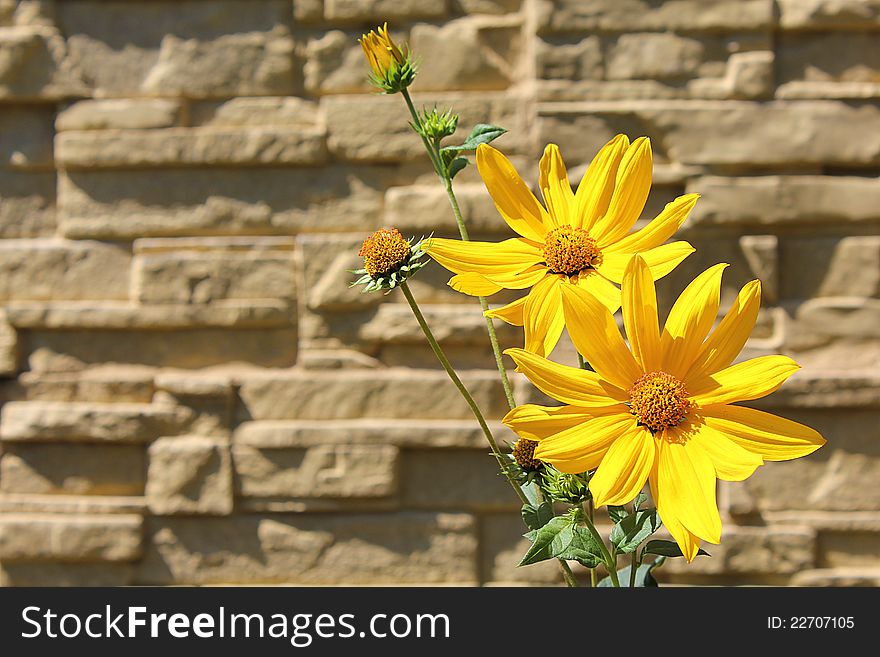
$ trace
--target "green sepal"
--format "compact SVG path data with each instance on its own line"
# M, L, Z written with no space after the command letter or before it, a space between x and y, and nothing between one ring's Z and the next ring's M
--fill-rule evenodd
M629 514L616 524L610 533L610 540L619 553L630 553L637 549L641 543L661 526L661 521L655 509L641 510L634 514Z
M648 542L642 551L642 554L651 554L674 558L684 556L680 548L676 542L672 541L655 539ZM712 556L707 552L701 548L698 551L697 556Z

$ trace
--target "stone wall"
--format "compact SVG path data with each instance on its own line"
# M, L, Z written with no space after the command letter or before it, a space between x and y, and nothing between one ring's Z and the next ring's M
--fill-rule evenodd
M746 483L725 484L720 494L726 534L711 558L663 567L661 581L683 583L880 584L880 235L880 2L872 0L0 0L0 365L3 407L0 430L0 581L7 585L86 584L457 584L558 582L553 564L514 570L524 546L515 500L498 475L467 408L434 362L401 296L362 295L346 288L360 242L371 229L391 224L410 234L456 234L443 194L408 128L402 101L369 92L357 36L384 20L421 55L423 68L413 89L417 105L455 105L464 126L493 121L511 130L496 143L532 181L544 143L558 142L575 178L600 144L617 132L651 136L657 165L648 215L686 190L703 194L683 234L699 251L658 286L666 303L696 272L721 259L732 264L725 276L724 302L750 277L764 280L764 309L747 353L791 353L805 368L761 406L810 424L826 435L828 446L798 462L765 465ZM496 427L505 407L476 303L444 286L448 274L431 264L411 285L453 360ZM505 229L471 166L456 181L472 233L496 239ZM524 380L516 380L520 402L537 397ZM519 332L501 329L502 339L512 346Z

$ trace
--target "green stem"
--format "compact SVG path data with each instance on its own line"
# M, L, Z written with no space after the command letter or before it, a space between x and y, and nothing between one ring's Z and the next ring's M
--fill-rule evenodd
M491 450L507 480L516 493L522 504L530 504L521 487L511 477L495 440L477 404L455 371L430 329L421 311L405 280L400 287L425 336L435 355L454 384L469 406L490 445ZM568 587L578 587L578 584L567 562L561 559L557 559L564 579Z
M637 550L634 550L632 554L632 562L630 570L629 587L634 589L636 578L636 573L639 566L637 555Z
M619 579L617 573L615 557L609 552L601 536L595 527L591 519L587 516L581 516L588 529L602 551L603 560L614 587L620 587Z
M503 361L502 355L493 320L485 315L489 308L486 297L480 296L479 301L484 317L497 368L508 404L512 410L516 405L511 385ZM462 240L469 241L469 236L452 184L452 180L447 177L444 182L448 198L454 214Z
M413 123L418 129L416 130L420 137L427 152L436 173L442 179L446 179L445 170L441 163L437 149L433 147L427 138L423 133L421 120L413 104L408 91L405 87L401 92L412 117Z
M412 294L406 281L403 281L400 287L436 357L470 408L490 445L491 450L511 485L515 490L523 504L528 504L528 500L520 488L510 477L501 452L496 441L489 428L483 415L475 401L455 371L430 329L419 307Z

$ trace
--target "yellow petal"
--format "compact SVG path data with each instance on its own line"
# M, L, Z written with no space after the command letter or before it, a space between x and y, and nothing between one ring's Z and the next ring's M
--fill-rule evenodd
M486 317L501 319L507 323L516 326L523 326L524 322L523 313L524 305L529 296L525 296L508 304L495 309L490 309L485 312Z
M502 419L503 423L520 436L533 441L539 442L549 437L581 424L595 416L583 408L569 405L554 407L550 407L531 404L524 404L513 409Z
M504 288L494 283L481 274L474 272L454 275L447 284L453 289L464 294L475 296L489 296L496 293Z
M625 329L632 353L643 372L660 371L661 361L660 341L656 293L653 279L647 265L641 257L636 255L631 260L624 274L622 286L623 317Z
M623 156L630 144L626 135L620 134L612 139L599 151L590 164L578 186L575 196L576 209L574 215L575 227L579 227L589 230L596 222L602 216L607 212L614 190L617 171Z
M644 251L639 254L649 266L653 280L658 280L670 272L695 250L687 241L676 241ZM620 283L627 265L633 254L618 252L603 252L601 261L596 268L603 276L616 283Z
M591 295L575 286L565 285L562 289L562 301L566 325L573 343L578 351L592 366L603 379L624 390L628 390L643 373L627 347L611 314L604 305Z
M607 210L603 217L596 222L591 230L591 234L600 246L617 241L627 234L638 219L643 209L650 190L652 178L652 155L650 141L645 137L640 137L631 144L623 156L617 172L614 191Z
M549 216L524 182L506 157L494 148L486 144L481 144L476 150L476 163L483 181L499 212L511 228L524 237L543 244L549 225Z
M516 362L518 372L523 372L528 379L540 390L551 397L564 403L592 408L607 406L629 400L629 394L604 380L596 373L577 368L560 365L522 349L512 348L504 351Z
M614 313L620 308L621 302L621 290L612 283L603 277L597 271L588 271L578 275L576 285L580 288L591 294L607 308L609 312Z
M623 434L636 427L636 421L625 406L618 405L596 410L602 413L542 440L535 449L535 457L548 462L590 459L594 464L590 469L597 466L606 450Z
M778 354L751 359L735 365L698 380L686 380L686 385L692 400L702 407L756 399L766 396L780 387L800 366L790 358Z
M437 238L431 238L427 250L430 256L443 266L456 274L471 273L479 273L489 277L494 274L505 275L516 275L544 259L540 250L525 240L517 238L505 240L497 243L491 242L466 241Z
M525 349L540 356L548 356L559 341L564 325L564 319L561 306L560 281L558 276L548 276L533 286L527 297L523 310L525 341Z
M699 352L702 344L717 317L720 300L721 277L728 263L721 263L711 267L699 275L688 285L675 302L667 318L661 338L661 346L663 370L679 378L683 378Z
M486 277L503 288L513 290L520 289L524 289L535 285L549 275L548 269L543 265L534 265L521 272L517 273L498 273L486 274Z
M699 538L684 527L678 519L666 505L666 501L658 485L658 468L659 458L656 458L654 467L649 478L651 492L659 515L664 525L679 546L687 562L691 563L698 554L701 542ZM655 444L659 450L659 438L655 437Z
M717 430L745 449L759 455L766 461L784 461L808 455L824 445L826 441L817 431L802 424L758 410L739 406L730 405L709 407L700 410L707 426Z
M539 184L551 222L551 227L572 224L574 205L574 195L571 189L566 168L557 145L553 144L548 144L541 159L539 167L540 171Z
M702 346L685 377L693 380L710 375L714 372L727 367L732 363L745 344L757 318L760 305L761 284L757 279L746 284L739 293L733 304L722 320Z
M593 495L595 506L612 505L622 505L632 501L644 486L654 465L656 450L653 436L646 428L635 424L635 419L631 417L631 423L627 431L618 437L608 450L589 483L589 488Z
M720 542L721 523L716 500L716 479L714 466L708 455L695 442L685 439L679 439L677 428L664 430L664 434L658 442L658 487L664 500L664 506L685 528L704 540L714 543Z
M679 425L679 429L688 436L688 440L692 441L706 453L714 466L716 477L726 481L741 481L752 475L756 468L763 464L763 458L759 455L745 449L724 435L701 420L697 420L693 422L686 421Z
M660 214L643 228L626 236L606 248L611 252L636 253L660 246L676 232L686 219L699 198L699 194L685 194L668 203Z

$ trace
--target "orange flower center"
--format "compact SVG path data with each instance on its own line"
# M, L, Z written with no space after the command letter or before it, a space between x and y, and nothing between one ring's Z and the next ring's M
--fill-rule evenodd
M601 261L601 253L594 240L585 230L566 225L548 231L543 248L544 260L550 272L572 276L584 270L593 268Z
M630 389L630 410L640 423L654 432L675 426L681 422L692 407L684 383L668 373L658 371L645 374L636 381Z
M534 457L534 451L539 443L523 438L519 438L513 448L512 453L516 463L526 470L536 469L542 465L542 462Z
M369 275L374 278L391 272L405 263L411 254L410 244L400 233L397 229L383 229L376 231L363 242L359 253L364 259L364 267Z

